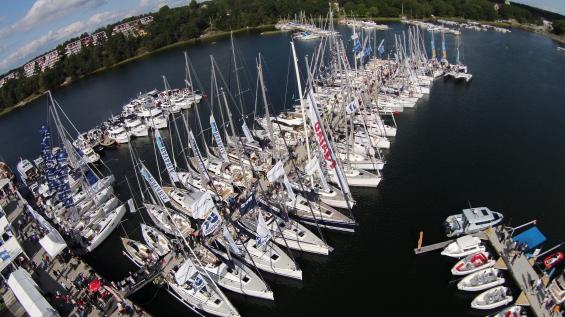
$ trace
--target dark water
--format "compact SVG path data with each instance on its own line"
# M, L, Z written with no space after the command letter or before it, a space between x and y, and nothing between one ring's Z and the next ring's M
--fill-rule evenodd
M353 211L360 226L355 234L324 232L326 239L336 249L329 257L295 254L304 274L302 282L263 274L275 293L275 303L251 299L225 291L243 316L266 316L415 315L453 316L482 315L469 309L472 296L457 291L449 272L452 262L435 253L416 257L413 253L420 229L425 232L425 244L440 241L443 237L440 225L445 217L467 206L467 201L502 211L513 225L536 219L552 243L563 240L565 170L565 55L556 51L556 45L547 38L517 30L509 34L490 32L463 32L464 60L475 77L469 85L437 81L429 97L422 99L414 110L409 109L397 117L399 130L388 154L383 181L378 189L354 189L353 194L358 203ZM54 92L55 97L80 129L88 129L121 110L121 106L140 91L163 87L161 75L166 75L173 88L182 86L184 77L183 50L187 48L205 91L209 90L210 77L209 54L215 56L226 80L234 88L233 73L227 70L230 66L229 41L219 39L217 43L205 43L171 50L111 70ZM289 38L287 34L264 36L249 34L237 37L237 45L249 76L242 87L255 88L255 58L260 51L266 60L266 77L273 108L278 109L289 106L296 87L292 71L289 78ZM42 98L30 105L0 118L0 158L14 166L20 156L34 159L39 153L38 127L46 120L46 99ZM87 259L100 274L111 279L118 279L135 267L121 254L120 235L140 238L138 224L144 215L130 214L121 227ZM150 286L135 295L133 299L157 316L192 315L190 311L163 291ZM133 174L126 145L116 150L107 151L104 158L119 181ZM140 138L131 143L150 167L155 164L150 138ZM311 53L315 43L297 43L300 56ZM376 34L378 40L385 36L390 47L393 32L398 32L401 26L395 26L394 31ZM254 92L248 92L245 112L253 112ZM124 200L130 194L123 182L117 191ZM448 49L453 53L454 39L448 35Z

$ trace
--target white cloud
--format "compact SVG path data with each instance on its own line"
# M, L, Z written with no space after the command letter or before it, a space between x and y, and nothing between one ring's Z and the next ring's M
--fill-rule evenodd
M90 32L100 27L120 20L124 18L141 14L150 11L158 9L155 5L167 5L174 7L187 4L189 0L140 0L127 9L101 12L94 14L87 21L79 20L57 30L46 30L44 34L38 38L27 42L22 46L15 48L0 45L0 73L21 64L42 53L52 49L61 42L86 32ZM45 19L51 19L55 16L72 15L77 8L84 9L104 5L109 0L37 0L25 16L13 25L0 30L0 44L4 36L11 38L18 36L14 28L22 28L37 29L43 25Z
M90 9L99 7L107 3L108 0L36 0L32 7L27 11L26 15L11 26L0 29L0 39L9 35L15 32L20 32L30 30L30 29L69 15L79 9L91 8Z
M77 36L85 32L92 31L99 27L106 25L123 17L123 12L115 12L107 11L95 14L86 21L77 21L55 31L52 30L39 38L34 40L19 48L4 58L0 62L0 70L4 70L18 63L21 63L30 59L40 54L39 53L55 46L59 43L70 38Z

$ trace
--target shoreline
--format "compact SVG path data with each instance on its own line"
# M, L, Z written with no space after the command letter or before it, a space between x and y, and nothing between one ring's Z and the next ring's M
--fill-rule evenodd
M96 74L102 73L106 71L150 56L154 54L168 50L176 47L193 44L211 42L217 39L221 39L229 36L233 31L233 35L248 32L258 31L269 32L274 31L274 24L267 24L254 27L247 27L229 31L215 31L203 34L200 37L176 42L167 45L148 52L144 52L138 55L129 58L109 66L97 69L90 73L79 77L74 80L67 80L54 89L70 86L74 83ZM41 91L26 98L14 106L3 109L0 113L0 117L20 109L44 95L48 91Z
M99 68L90 73L77 78L74 80L67 80L54 89L69 86L76 82L94 75L150 56L176 47L193 44L210 42L222 38L228 37L230 33L237 34L246 32L259 31L258 35L270 35L285 32L274 28L275 24L267 24L254 27L247 27L229 31L215 31L203 34L200 37L176 42L156 49L151 51L147 51L119 62L110 66ZM519 29L544 36L560 44L565 45L565 37L544 31L537 30L524 24L492 21L476 21L482 24ZM0 117L10 113L21 108L43 96L48 91L42 91L26 98L14 106L3 109L0 113ZM400 23L402 19L394 17L366 17L367 20L384 23ZM447 19L460 22L465 21L464 18L446 18ZM413 19L425 21L434 20L441 17L437 17L434 19ZM340 19L336 17L335 20Z

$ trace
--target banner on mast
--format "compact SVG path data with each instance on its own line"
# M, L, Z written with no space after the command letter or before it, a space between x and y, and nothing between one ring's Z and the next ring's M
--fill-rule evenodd
M131 198L127 201L130 212L131 213L135 213L136 211L136 210L133 199Z
M215 120L213 114L211 114L210 117L210 122L212 133L212 135L218 147L221 157L224 161L225 162L229 162L229 160L228 155L223 142L218 128Z
M354 99L353 101L349 103L346 107L346 113L349 114L355 113L358 109L359 107L359 103L357 99Z
M235 242L232 235L231 234L225 225L223 225L223 235L224 239L228 242L228 247L229 245L228 251L229 251L237 255L242 255L242 253L241 251Z
M163 203L166 203L170 201L168 196L164 191L160 185L151 174L143 164L141 163L142 168L141 166L140 172L144 179L148 182L150 186L158 197L160 198Z
M210 211L215 209L215 205L211 195L209 192L206 192L196 201L191 205L192 213L192 217L196 219L205 219Z
M273 167L272 169L267 172L267 179L272 183L285 174L284 170L284 166L282 162L283 161L278 161Z
M178 182L180 181L175 169L175 168L169 156L165 145L161 136L158 129L157 131L156 129L155 136L155 141L156 143L164 163L169 176L173 182Z
M250 131L248 127L245 122L243 122L242 129L246 138L248 143L252 143L254 140Z
M204 236L207 236L215 231L222 223L222 219L215 208L214 208L203 223L202 226L202 232Z
M288 197L292 200L296 199L296 196L288 179L286 173L284 175L284 185L285 185Z
M257 234L256 242L257 248L260 248L266 244L272 237L272 235L265 221L261 211L258 212Z
M310 90L308 93L308 102L310 103L309 112L309 118L318 142L321 148L323 156L326 161L327 165L330 170L336 170L336 175L338 179L338 183L340 187L344 194L349 194L349 189L347 181L340 166L337 162L335 155L329 142L324 129L318 113L316 101L312 91Z
M197 158L198 162L198 168L202 178L207 182L211 181L209 176L200 151L192 131L189 131L189 139L190 145Z

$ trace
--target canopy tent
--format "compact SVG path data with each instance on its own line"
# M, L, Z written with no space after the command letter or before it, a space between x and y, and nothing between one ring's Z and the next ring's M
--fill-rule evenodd
M519 243L525 243L527 246L526 251L532 250L540 245L547 240L546 238L537 227L533 227L511 238L515 241Z
M3 243L0 247L0 271L4 270L7 266L23 252L21 247L15 237L11 237Z
M2 188L9 184L10 183L10 179L6 178L2 178L1 180L0 178L0 188Z
M67 246L64 240L61 236L57 230L53 229L49 233L39 240L39 242L43 248L52 258L56 256L62 252Z
M31 317L45 317L60 316L57 312L47 301L38 290L38 287L31 277L28 272L21 268L12 273L9 277L8 284L17 299Z

